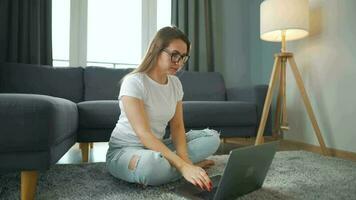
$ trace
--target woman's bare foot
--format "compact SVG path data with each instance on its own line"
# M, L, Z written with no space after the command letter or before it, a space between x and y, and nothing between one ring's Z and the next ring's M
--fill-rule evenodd
M208 160L206 159L204 160L199 162L195 164L195 165L205 169L207 169L214 165L216 163L212 160Z

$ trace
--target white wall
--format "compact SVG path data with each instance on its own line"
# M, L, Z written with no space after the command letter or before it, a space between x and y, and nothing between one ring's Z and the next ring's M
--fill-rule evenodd
M310 16L310 22L311 32L309 37L293 42L287 43L287 50L293 52L304 82L322 133L327 146L341 150L356 152L356 45L356 0L309 0L311 9ZM216 59L216 67L224 76L228 87L245 85L268 84L273 63L273 55L280 50L280 43L265 42L259 39L259 5L263 0L225 0L221 1L213 1L214 21L216 41L215 48L220 54ZM290 131L285 133L285 138L311 144L318 145L316 138L291 72L288 67L287 76L287 106Z
M299 69L301 73L323 136L327 146L341 150L356 152L356 61L356 0L310 0L310 27L311 31L310 36L304 39L287 44L287 50L293 52ZM285 139L300 141L306 143L318 145L316 138L302 101L293 76L289 68L287 69L287 102L288 118L291 130L285 133Z

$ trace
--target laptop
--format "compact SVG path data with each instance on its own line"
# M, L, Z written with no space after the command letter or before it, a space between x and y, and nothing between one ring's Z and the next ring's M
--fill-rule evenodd
M221 200L234 199L261 188L273 159L279 142L271 142L255 146L251 146L232 150L229 155L229 158L222 175L210 177L213 184L213 189L209 192L194 186L188 182L183 183L174 189L174 192L189 199L204 199Z

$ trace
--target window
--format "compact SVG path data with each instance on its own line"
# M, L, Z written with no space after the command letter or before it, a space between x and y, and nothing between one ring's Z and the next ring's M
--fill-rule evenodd
M52 0L52 30L53 62L53 66L69 66L69 42L70 8L70 0Z
M166 26L171 25L171 0L157 0L157 30Z
M87 47L88 45L87 59L88 65L95 65L96 62L111 67L110 65L102 62L130 64L134 64L139 63L141 56L141 41L142 33L141 26L142 16L141 11L142 4L141 0L108 0L104 1L100 0L88 0L88 40Z
M171 4L170 0L87 0L52 0L52 11L53 60L53 66L98 66L116 68L136 67L146 50L149 41L157 29L171 24Z

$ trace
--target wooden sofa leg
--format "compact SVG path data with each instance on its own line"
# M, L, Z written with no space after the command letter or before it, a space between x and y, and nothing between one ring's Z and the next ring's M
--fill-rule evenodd
M221 141L222 143L226 143L227 142L226 138L221 138Z
M38 171L22 171L21 174L21 200L34 200L36 190L38 175Z
M89 143L80 143L80 147L82 154L82 162L88 162L89 156Z

